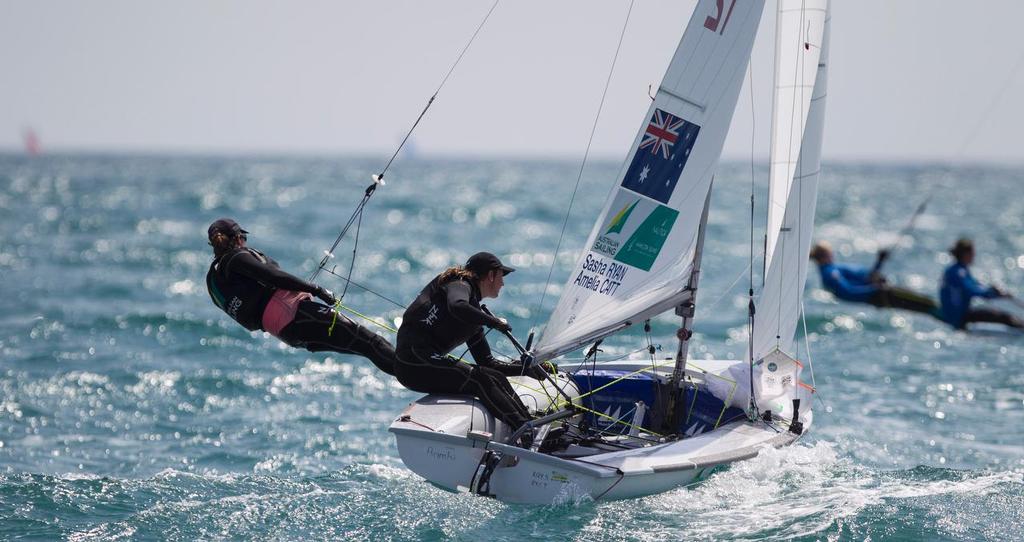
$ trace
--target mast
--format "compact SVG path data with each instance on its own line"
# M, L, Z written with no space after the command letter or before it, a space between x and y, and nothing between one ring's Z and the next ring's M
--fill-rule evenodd
M681 326L677 334L679 339L674 368L669 384L670 398L667 405L666 420L666 430L674 433L680 422L685 419L685 391L683 387L690 338L692 337L692 328L695 314L696 298L700 275L700 270L713 182L713 178L706 196L699 226L692 271L685 290L690 293L685 301L676 307L675 313L682 318Z

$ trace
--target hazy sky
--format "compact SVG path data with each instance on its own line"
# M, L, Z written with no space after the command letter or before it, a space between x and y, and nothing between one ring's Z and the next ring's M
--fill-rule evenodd
M23 129L34 128L45 150L320 153L390 152L415 118L491 4L491 0L319 2L179 0L173 2L0 0L0 148L21 149ZM824 159L1024 161L1019 130L1024 121L1024 1L833 0L831 62ZM419 153L582 157L629 1L503 0L415 133L415 148ZM657 86L696 2L679 0L636 0L594 143L596 155L621 159L640 125L648 103L648 85ZM753 57L755 153L766 154L775 2L769 0ZM751 156L751 93L744 89L724 154L731 159Z

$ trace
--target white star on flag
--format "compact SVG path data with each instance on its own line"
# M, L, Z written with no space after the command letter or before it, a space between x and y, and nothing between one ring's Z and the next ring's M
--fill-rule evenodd
M638 178L641 183L647 178L650 169L649 166L645 165L643 169L640 173Z

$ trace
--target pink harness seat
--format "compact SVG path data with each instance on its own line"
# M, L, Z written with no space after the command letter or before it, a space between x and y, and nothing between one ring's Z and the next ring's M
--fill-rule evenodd
M262 325L265 330L278 337L281 330L294 320L297 309L300 302L312 298L309 293L284 290L277 290L270 299L264 311L262 318Z

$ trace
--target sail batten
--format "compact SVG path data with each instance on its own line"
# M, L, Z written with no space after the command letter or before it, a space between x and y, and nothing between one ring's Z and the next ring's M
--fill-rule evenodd
M697 5L631 147L623 170L597 218L583 251L550 318L534 353L538 359L550 359L622 329L629 322L637 322L671 309L683 302L690 293L686 290L693 265L700 219L737 101L764 4L763 0L743 1L700 0Z

